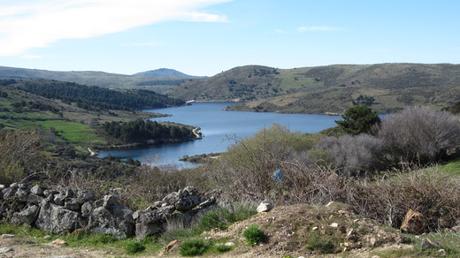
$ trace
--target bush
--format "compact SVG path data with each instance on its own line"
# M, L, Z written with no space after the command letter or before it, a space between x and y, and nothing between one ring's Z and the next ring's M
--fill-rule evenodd
M363 174L368 174L371 172L383 169L384 165L382 157L383 151L382 141L372 136L365 134L355 136L346 135L338 138L334 137L326 137L322 139L318 145L318 147L326 152L330 163L336 168L344 174L348 176L357 176Z
M235 205L232 210L225 208L218 208L210 211L204 214L199 220L196 226L199 230L201 232L207 231L212 229L216 229L225 230L230 225L238 221L244 220L250 217L256 213L256 209L247 205Z
M141 243L136 241L132 241L127 243L125 248L128 254L133 254L141 252L145 250L145 246Z
M335 121L341 129L347 133L353 135L357 135L363 133L369 133L373 127L375 125L380 123L380 119L377 113L367 106L363 105L357 105L348 109L344 114L341 121Z
M313 147L319 139L319 135L307 135L289 132L287 129L279 126L274 126L271 128L260 132L255 136L251 138L243 140L237 144L233 145L222 157L209 168L209 174L214 180L216 184L227 190L226 192L241 197L248 197L248 199L265 199L267 193L278 187L278 183L272 179L273 174L276 169L281 167L284 162L290 160L296 155Z
M180 254L183 256L196 256L204 254L209 248L211 246L203 240L199 239L193 239L191 240L187 240L183 242L180 246Z
M255 225L251 225L246 229L244 230L243 235L247 242L249 244L253 246L258 244L263 243L267 241L267 237L265 233L258 227L260 226L253 224Z
M232 250L232 247L224 244L217 244L215 247L216 249L219 253L223 253L228 252Z
M336 251L337 245L337 241L334 241L332 237L330 236L322 236L318 233L312 233L309 237L307 241L307 248L310 250L314 251L318 251L319 253L326 254L334 253Z
M423 107L408 108L399 113L391 115L384 119L378 133L378 137L382 140L387 152L393 163L401 162L408 162L425 163L442 160L446 158L451 154L455 153L460 146L460 121L453 115L447 112L434 111Z
M42 155L39 150L40 142L40 135L35 131L24 131L20 130L16 131L4 130L0 130L0 182L7 185L14 182L17 182L25 177L40 170L45 163Z
M428 230L433 231L442 228L446 228L454 226L456 222L456 218L460 217L460 179L440 172L436 167L408 173L407 172L398 174L391 177L372 181L366 180L355 182L353 186L349 188L348 200L347 202L353 206L356 212L366 217L372 218L380 222L399 228L406 213L410 209L420 212L428 219Z

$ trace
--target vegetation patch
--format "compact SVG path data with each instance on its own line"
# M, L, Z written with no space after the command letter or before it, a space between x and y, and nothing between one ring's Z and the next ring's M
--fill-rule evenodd
M243 235L246 240L246 241L248 244L253 246L262 243L266 242L268 239L267 235L260 229L258 225L252 224L254 225L250 225L243 233Z
M96 134L95 130L90 127L90 126L76 122L67 121L63 120L45 120L47 121L42 121L36 122L41 126L46 129L54 130L57 135L61 136L70 143L77 144L103 144L104 140Z
M315 232L314 232L309 235L307 242L307 247L309 250L316 251L322 254L324 254L335 253L338 246L338 241L331 236L327 235L322 235Z
M190 239L192 240L187 240L181 243L179 251L182 256L198 256L204 254L210 248L210 244L207 242L201 239Z
M126 243L125 249L128 254L134 254L138 253L143 252L146 248L143 243L136 241L131 241Z

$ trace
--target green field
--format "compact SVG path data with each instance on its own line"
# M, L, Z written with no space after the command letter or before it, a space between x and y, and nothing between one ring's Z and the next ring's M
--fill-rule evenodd
M54 128L56 131L56 133L70 143L77 144L103 144L104 140L96 134L95 130L91 128L87 125L76 122L67 121L63 120L47 120L45 121L37 121L36 123L45 129L49 129Z

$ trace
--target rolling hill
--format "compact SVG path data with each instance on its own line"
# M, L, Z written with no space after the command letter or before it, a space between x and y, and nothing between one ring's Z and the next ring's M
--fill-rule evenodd
M382 112L396 110L408 105L416 105L421 104L442 107L448 106L460 100L460 65L444 64L401 64L349 65L336 65L287 69L282 69L260 66L248 66L238 67L205 79L188 81L173 89L169 94L179 98L186 99L226 101L233 100L243 102L232 109L244 110L290 112L315 113L323 113L327 112L340 113L345 109L352 105L352 101L361 96L370 96L375 98L374 108Z
M108 88L145 88L150 86L175 85L182 83L186 80L195 78L195 77L170 69L165 69L165 68L129 75L110 73L95 71L55 71L8 67L0 66L0 79L43 79L73 82L90 86L96 86Z

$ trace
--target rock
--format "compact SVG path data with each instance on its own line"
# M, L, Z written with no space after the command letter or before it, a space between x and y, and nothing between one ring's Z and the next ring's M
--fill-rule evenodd
M92 191L80 190L78 192L77 190L77 195L76 197L79 203L82 204L86 202L90 202L95 200L95 195Z
M174 205L176 210L184 212L192 209L196 206L201 203L201 200L199 196L197 195L182 195L176 202Z
M452 227L451 230L456 233L460 233L460 225L459 225Z
M1 237L3 239L10 239L15 237L15 235L13 234L2 234Z
M333 224L332 222L329 226L333 228L338 228L339 224L335 222Z
M26 199L27 203L32 204L39 205L42 201L43 199L44 198L38 195L33 194L29 194Z
M352 229L350 229L347 233L345 239L349 241L353 241L354 242L359 240L359 236L356 230Z
M6 188L2 190L3 199L8 199L14 196L16 192L17 189L12 187L8 187L10 188Z
M179 200L179 196L178 192L173 192L165 196L162 200L162 206L173 205Z
M446 253L445 249L439 249L437 252L438 255L442 257L447 256L447 251Z
M233 242L227 242L223 245L230 247L234 247L235 245L235 243Z
M105 195L103 198L103 204L102 206L106 208L109 208L116 205L120 205L120 202L118 197L114 195Z
M82 204L81 209L81 216L85 218L89 217L91 215L93 208L92 204L90 202L86 202Z
M34 185L30 190L30 191L32 194L40 196L43 195L43 189L38 185Z
M426 230L426 220L423 214L422 214L411 209L409 209L409 210L406 214L400 228L402 231L413 234L421 234L425 232Z
M257 210L258 213L264 212L268 212L273 209L274 206L270 201L266 200L264 201L263 201L258 205Z
M21 211L13 214L11 219L11 223L19 225L32 225L35 221L37 217L39 211L39 207L35 205L32 205Z
M88 226L91 231L95 233L109 234L119 239L123 239L133 235L135 231L134 226L134 222L132 218L132 211L126 207L118 205L116 205L108 208L104 207L98 207L93 210L91 214ZM107 198L107 201L111 203L110 198ZM106 204L110 204L105 201L104 202Z
M421 244L421 248L422 250L433 249L439 248L440 246L439 244L427 238L426 239L422 239Z
M77 198L70 198L66 200L65 200L64 204L64 208L68 209L69 210L76 211L80 211L80 204Z
M148 236L152 236L153 235L158 234L164 231L164 227L163 224L165 223L165 219L163 215L157 210L153 210L155 211L144 212L140 213L135 226L135 234L138 239L143 239Z
M20 201L25 202L27 201L28 193L25 189L20 188L19 190L18 188L15 194L15 197Z
M67 242L61 239L57 239L51 242L52 245L61 247L67 245Z
M48 202L44 202L41 206L38 218L35 223L38 228L52 233L59 234L71 232L77 228L81 228L81 221L78 212L73 211L66 209L61 206L56 205Z
M9 252L13 252L14 250L13 248L9 247L1 247L0 250L0 254L5 254Z

